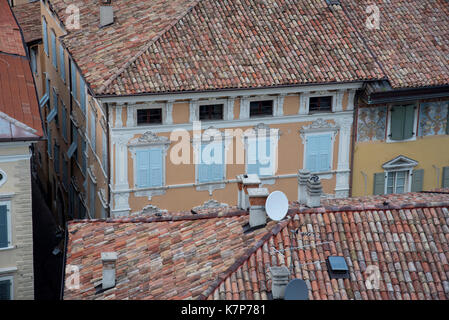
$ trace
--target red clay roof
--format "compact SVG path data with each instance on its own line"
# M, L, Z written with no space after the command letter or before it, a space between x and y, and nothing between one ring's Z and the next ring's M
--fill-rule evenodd
M223 212L206 213L195 215L165 214L161 217L136 216L124 219L77 221L69 223L69 239L67 249L67 264L79 266L81 275L79 290L65 290L64 299L266 299L270 297L271 289L269 267L284 264L290 267L290 247L313 246L294 250L292 275L305 280L310 289L310 299L449 299L449 225L449 193L412 193L403 195L391 195L388 204L382 203L383 209L360 210L359 200L353 199L356 206L352 207L349 201L340 207L329 200L327 208L309 209L292 204L288 219L278 223L271 221L263 228L244 235L242 226L248 222L248 213L227 209ZM114 251L118 254L116 287L95 295L95 288L102 280L101 252ZM343 255L349 266L351 278L347 280L330 280L325 265L322 261L330 255ZM368 291L364 285L364 271L369 264L379 266L381 273L380 290ZM273 252L272 247L278 250L287 249L284 256ZM379 198L366 206L380 206ZM312 246L319 242L331 242L324 245ZM294 235L291 231L299 228L300 232Z
M444 85L449 85L449 5L447 0L396 0L392 1L378 0L340 0L345 11L352 20L368 46L382 66L393 88L420 87ZM380 15L380 29L367 29L366 24L367 18L373 13L367 14L366 9L371 5L377 5Z
M20 31L8 4L8 0L0 0L0 120L0 141L19 140L36 140L43 136L39 107L34 83L28 58L26 55L23 41Z
M38 40L42 39L41 15L40 12L40 1L31 2L17 5L13 6L13 11L16 18L22 30L25 42L28 43Z

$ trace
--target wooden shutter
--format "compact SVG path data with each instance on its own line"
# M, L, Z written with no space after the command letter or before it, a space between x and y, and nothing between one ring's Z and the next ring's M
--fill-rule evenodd
M56 39L54 31L51 32L51 36L52 54L52 62L53 66L57 69L57 56L56 43Z
M219 144L219 146L214 147L214 153L219 152L220 153L216 155L214 154L217 158L218 159L219 156L221 160L221 162L217 163L214 163L211 167L211 178L214 182L218 182L223 180L224 176L225 157L224 142L223 142Z
M403 135L403 139L408 139L414 136L414 126L415 110L415 106L411 105L404 107L404 124Z
M391 136L389 137L393 140L403 140L404 138L404 128L405 108L402 106L395 106L391 108L391 117L390 130Z
M0 280L0 300L11 300L11 281L9 280Z
M159 149L153 148L149 151L150 157L150 186L153 187L157 187L162 186L163 182L162 176L163 172L163 164L162 162L163 158L162 149Z
M374 176L374 183L373 194L376 195L381 195L385 193L385 173L381 172L383 173L375 173Z
M149 187L150 171L150 160L149 151L147 150L139 150L137 151L136 152L136 173L137 187L141 188L148 187Z
M47 23L45 19L43 19L42 22L43 34L44 50L48 57L49 52L48 45L48 38L47 27Z
M71 91L73 96L77 101L77 70L73 61L71 61Z
M84 79L80 76L80 102L81 108L84 113L86 112L86 92Z
M259 166L257 154L257 139L248 139L247 160L248 161L247 166L247 173L250 174L255 174L259 175Z
M272 152L272 147L270 143L270 137L266 137L265 139L261 139L258 142L257 150L259 159L258 157L259 169L259 175L262 176L268 176L272 174L271 170L272 162L272 158L274 153L274 149Z
M324 135L319 137L319 171L321 172L330 171L331 167L330 161L331 157L331 145L332 147L331 138L332 140L331 135Z
M319 168L318 165L319 158L318 154L319 148L319 140L318 136L310 136L306 138L306 169L310 171L311 172L317 172Z
M59 46L60 69L61 77L65 83L65 64L64 53L64 49L61 43Z
M443 172L442 187L445 188L449 188L449 167L443 167Z
M198 173L198 182L200 183L204 183L209 181L209 173L210 175L209 167L210 166L205 163L205 158L203 155L205 151L207 144L201 144L200 152L199 156Z
M422 169L418 170L414 170L412 174L412 181L411 188L411 192L419 192L423 191L423 180L424 170Z
M8 225L7 210L7 206L5 205L1 205L0 208L0 248L8 247L9 243L8 238Z

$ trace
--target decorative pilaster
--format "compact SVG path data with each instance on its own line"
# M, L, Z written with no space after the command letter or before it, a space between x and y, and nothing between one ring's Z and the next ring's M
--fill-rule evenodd
M247 97L246 96L242 96L240 99L240 112L239 119L247 119L249 118L250 110L250 103Z
M225 120L233 120L234 118L234 110L235 98L228 98L226 102L225 116Z
M165 115L165 124L173 124L173 116L172 118L173 110L173 105L174 101L171 100L166 102Z
M298 113L299 114L305 115L308 114L308 101L310 97L310 94L308 93L301 93L300 96L300 103Z
M192 99L189 103L189 119L190 123L192 123L199 120L199 107L198 100L196 99Z
M134 127L135 125L134 117L134 113L135 105L127 105L127 119L126 126L129 127Z
M352 117L336 120L340 128L339 131L339 142L338 161L336 183L335 194L337 198L344 198L349 196L349 183L350 161L351 131L353 121Z

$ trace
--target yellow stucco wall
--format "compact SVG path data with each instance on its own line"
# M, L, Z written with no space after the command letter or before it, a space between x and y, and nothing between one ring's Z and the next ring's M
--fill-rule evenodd
M357 143L354 150L353 185L352 192L353 196L361 196L365 194L364 179L361 170L367 174L367 195L373 194L374 174L384 171L382 165L400 155L413 159L419 163L415 169L424 169L424 182L423 186L424 190L430 190L441 186L442 176L442 167L449 166L449 135L434 136L418 137L416 141L387 143L382 141ZM432 166L434 165L440 168L440 185L437 185L437 178L436 171Z

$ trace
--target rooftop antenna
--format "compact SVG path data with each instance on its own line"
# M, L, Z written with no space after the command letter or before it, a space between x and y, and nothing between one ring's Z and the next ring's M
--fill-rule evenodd
M276 221L280 221L285 218L286 214L287 214L289 205L288 204L288 199L284 193L280 191L273 191L268 197L265 204L266 213L270 219Z

